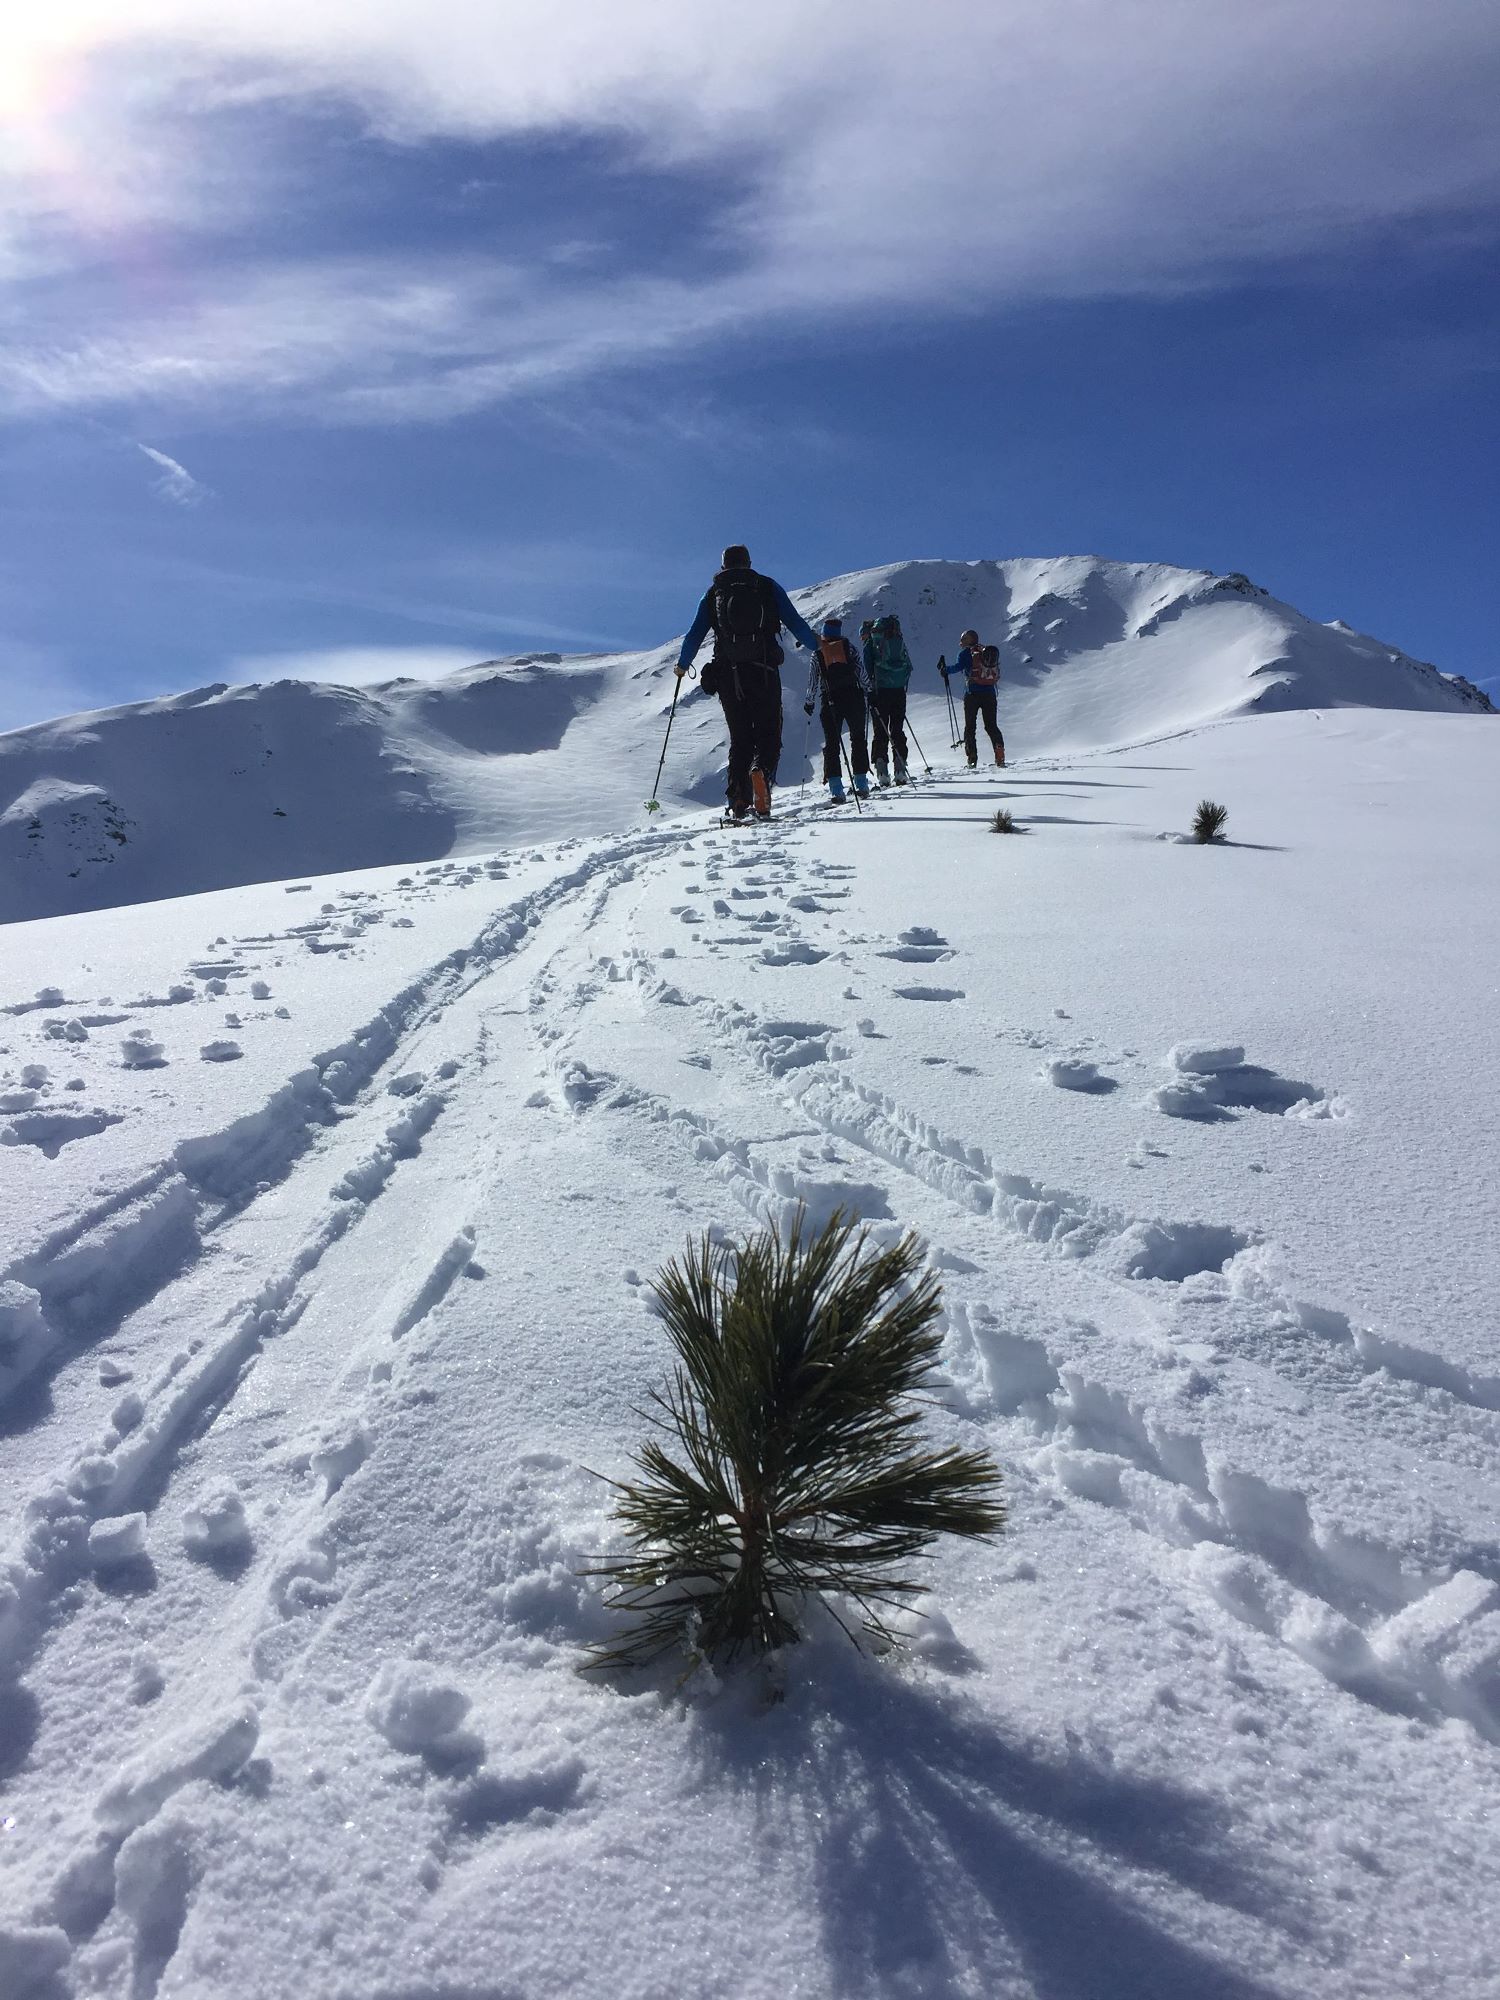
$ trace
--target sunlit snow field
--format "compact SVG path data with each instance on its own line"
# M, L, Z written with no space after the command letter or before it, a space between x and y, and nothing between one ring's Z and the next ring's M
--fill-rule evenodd
M12 924L0 930L0 1658L0 1988L8 1995L433 2000L595 1995L1199 1997L1490 1995L1500 1977L1499 1289L1494 1274L1499 727L1483 715L1336 703L1337 687L1267 714L1200 687L1174 727L1084 647L1111 712L1071 747L1003 692L1011 768L965 771L932 695L916 713L933 772L857 816L786 786L773 824L725 831L690 791L713 767L712 731L648 818L649 767L610 765L615 827ZM821 1625L771 1673L582 1679L581 1650L610 1627L585 1567L610 1542L609 1503L668 1359L649 1280L690 1239L844 1205L880 1236L916 1229L946 1298L932 1434L995 1452L1012 1515L1000 1542L939 1547L906 1651L876 1659ZM1229 807L1226 846L1178 839L1205 794ZM660 660L643 710L660 728ZM987 831L1003 803L1026 832Z

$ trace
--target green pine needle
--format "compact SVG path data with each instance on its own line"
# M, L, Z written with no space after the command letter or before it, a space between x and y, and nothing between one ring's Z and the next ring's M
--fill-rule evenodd
M891 1639L878 1607L899 1605L922 1592L903 1567L945 1533L976 1538L997 1534L1005 1522L997 1469L987 1453L925 1447L916 1395L936 1360L941 1291L910 1234L892 1249L874 1250L841 1212L811 1237L800 1218L785 1241L765 1231L732 1248L704 1238L659 1274L655 1298L678 1360L668 1384L652 1397L656 1431L636 1456L637 1477L619 1486L617 1510L630 1550L590 1572L609 1580L611 1605L633 1621L620 1643L595 1651L590 1666L633 1666L680 1645L693 1661L767 1651L796 1640L798 1608L809 1598L843 1594L859 1604L867 1630Z
M1222 840L1224 826L1227 820L1227 808L1209 799L1204 799L1198 804L1192 825L1192 837L1199 844L1208 844Z

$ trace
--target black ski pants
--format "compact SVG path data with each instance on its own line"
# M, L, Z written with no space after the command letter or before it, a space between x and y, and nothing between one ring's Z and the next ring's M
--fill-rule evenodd
M1000 755L1004 756L1004 739L998 725L996 711L997 693L994 687L971 688L966 691L964 698L964 745L969 763L977 762L976 720L982 718L987 736Z
M869 766L866 732L866 699L859 687L835 690L824 688L819 717L824 733L824 776L825 782L841 773L840 739L843 728L847 725L850 738L850 758L853 771L858 775L868 774Z
M888 763L890 750L894 748L894 761L898 770L904 770L908 761L908 747L904 726L906 713L907 693L906 688L876 689L870 696L873 735L872 756L876 766L885 767Z
M775 783L782 743L783 714L781 677L778 668L746 664L735 667L722 665L720 695L729 735L728 766L726 794L730 807L748 807L751 802L750 770L758 768L771 786Z

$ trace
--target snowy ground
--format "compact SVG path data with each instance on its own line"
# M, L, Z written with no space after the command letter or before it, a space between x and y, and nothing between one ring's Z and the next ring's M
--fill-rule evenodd
M938 777L855 818L789 808L775 826L723 832L701 814L494 860L364 872L9 927L0 976L0 1531L0 1991L15 1996L544 2000L544 1996L1046 1996L1046 2000L1492 1995L1500 1978L1500 1369L1494 1260L1497 729L1480 717L1345 709L1250 717L1139 748ZM880 1662L821 1637L788 1656L778 1705L757 1676L592 1686L574 1668L604 1618L579 1569L607 1543L607 1476L623 1471L666 1351L646 1285L691 1234L844 1203L879 1231L917 1228L946 1287L942 1437L990 1445L1004 1466L1013 1518L998 1544L942 1548L910 1653ZM1205 791L1229 805L1231 845L1206 851L1172 841ZM984 830L1003 802L1031 832L1006 840Z

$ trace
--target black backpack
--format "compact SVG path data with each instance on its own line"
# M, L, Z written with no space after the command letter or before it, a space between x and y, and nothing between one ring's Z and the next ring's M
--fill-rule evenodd
M817 653L823 676L824 686L831 693L844 693L859 686L858 660L852 643L841 636L823 638L818 646Z
M715 638L714 658L733 666L752 664L768 667L780 666L784 655L777 638L781 619L769 581L749 568L722 570L714 578L712 607Z

